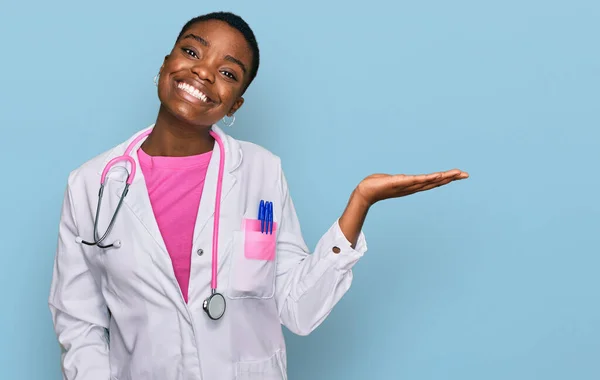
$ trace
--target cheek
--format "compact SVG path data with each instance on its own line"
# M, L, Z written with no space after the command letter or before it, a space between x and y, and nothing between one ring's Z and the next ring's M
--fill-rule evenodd
M241 95L241 91L239 89L229 88L225 87L219 92L222 103L220 108L223 108L224 112L228 112L234 105Z
M161 76L159 79L157 91L158 92L158 96L162 103L168 96L172 89L167 78Z

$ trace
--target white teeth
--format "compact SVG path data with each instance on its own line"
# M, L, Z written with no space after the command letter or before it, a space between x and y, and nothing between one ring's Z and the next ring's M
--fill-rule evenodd
M185 91L196 98L205 102L208 102L208 97L203 93L189 84L182 82L178 84L178 88L183 90Z

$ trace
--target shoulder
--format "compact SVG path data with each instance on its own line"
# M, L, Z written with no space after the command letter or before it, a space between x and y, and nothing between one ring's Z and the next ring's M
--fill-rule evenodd
M69 172L68 179L68 187L78 187L84 185L90 181L95 180L99 183L100 175L102 171L103 165L109 155L116 148L114 147L95 156Z
M96 155L71 171L68 176L68 187L76 187L87 186L91 183L97 186L99 185L102 172L110 160L115 157L124 153L127 146L130 142L146 130L146 128L137 132L126 140Z
M280 193L285 194L286 185L287 185L282 167L281 157L262 146L252 142L240 140L235 140L241 154L241 159L239 168L244 174L244 178L248 179L248 183L260 184L262 186L277 188Z
M280 157L269 150L253 142L237 140L240 146L241 152L242 150L243 160L253 164L259 164L280 166Z

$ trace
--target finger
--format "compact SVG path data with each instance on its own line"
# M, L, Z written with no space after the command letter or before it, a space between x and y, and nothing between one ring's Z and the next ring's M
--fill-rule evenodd
M446 185L453 181L452 179L448 179L438 183L430 184L422 187L417 191L421 192L429 190Z
M415 185L416 184L421 184L430 182L442 178L443 174L441 171L436 173L415 175L407 175L401 174L393 176L392 178L394 186L402 186L402 187Z
M466 172L458 169L453 169L446 172L449 176L458 178L463 179L470 177L468 176L470 175Z
M441 176L433 180L422 183L425 184L430 184L434 183L448 179L452 181L465 179L468 178L468 174L465 172L458 170L450 170L452 171L447 171L442 173Z
M453 169L449 170L442 172L442 177L447 178L461 176L464 172L458 169Z
M406 176L413 179L415 183L419 182L420 183L429 182L432 180L448 178L455 177L464 177L464 178L468 177L468 173L464 172L459 169L453 169L449 170L437 172L427 174L423 174L410 176Z
M445 178L439 180L427 183L417 184L409 186L404 189L406 193L411 194L417 192L418 192L445 185L457 179L453 178Z
M429 183L435 183L435 181L444 180L448 178L455 179L461 179L468 178L468 173L462 171L458 169L453 169L447 171L430 173L428 174L411 175L399 174L392 176L390 179L393 187L402 187L406 188L408 186L423 185Z

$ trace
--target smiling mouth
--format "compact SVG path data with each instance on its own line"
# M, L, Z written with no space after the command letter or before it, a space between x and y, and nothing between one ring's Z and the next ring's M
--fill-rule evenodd
M212 103L213 101L205 94L201 91L187 83L183 82L179 82L178 81L177 88L184 91L189 94L195 98L200 100L206 103Z

